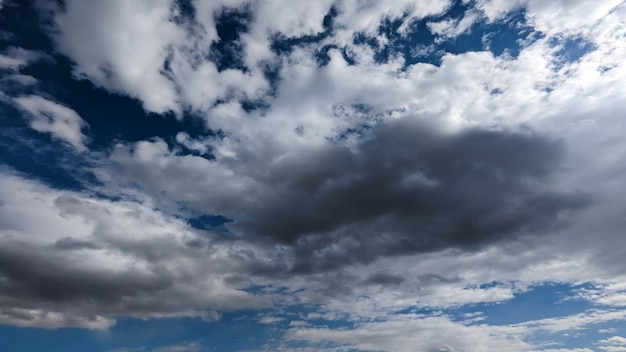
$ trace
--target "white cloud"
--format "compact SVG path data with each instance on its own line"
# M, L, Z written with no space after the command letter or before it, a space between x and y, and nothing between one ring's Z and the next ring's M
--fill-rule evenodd
M87 126L86 122L72 109L42 97L34 95L13 98L13 102L26 113L29 121L30 127L37 131L51 134L53 138L62 140L70 144L79 151L85 151L87 148L84 143L86 139L81 130Z
M262 96L269 88L262 72L263 61L275 57L268 50L271 36L278 33L290 38L322 32L322 21L331 8L332 1L317 2L304 6L298 3L279 1L261 2L252 6L255 12L250 32L242 36L243 50L242 55L250 70L246 73L236 70L217 71L216 66L206 58L206 51L217 38L214 15L224 6L234 8L241 7L242 1L196 2L196 18L203 29L199 30L187 23L178 24L172 19L180 13L171 0L160 0L159 2L147 1L128 4L122 1L103 1L87 4L80 1L68 1L65 11L59 11L55 19L60 33L56 38L61 51L77 63L75 70L76 75L90 80L97 85L118 93L127 94L142 101L146 110L161 113L168 111L180 113L183 108L205 111L212 107L216 99L233 96L254 99ZM346 2L338 6L338 31L334 40L349 43L353 34L360 31L370 32L376 29L380 20L386 17L398 17L407 12L410 19L440 13L450 5L448 0L416 4L413 0L387 4ZM166 62L171 71L163 70Z
M76 61L75 73L78 77L87 78L97 85L113 91L131 95L140 99L147 110L156 112L179 111L174 83L161 73L164 61L168 58L168 44L185 42L186 34L183 29L170 22L172 2L168 0L131 2L121 1L98 1L86 3L81 1L69 1L65 3L66 11L56 18L61 34L58 38L59 49Z
M525 4L528 10L528 16L533 22L535 27L540 31L551 34L560 32L577 33L584 32L588 26L605 17L610 11L623 2L623 0L610 0L599 3L592 3L582 0L569 0L555 1L548 3L538 0L527 0Z
M615 345L626 345L626 338L619 336L613 336L613 337L599 341L598 343L604 344Z
M626 351L626 347L620 346L599 346L598 348L605 351L612 352L621 352Z
M620 0L611 0L600 3L589 2L584 0L564 0L547 2L539 0L479 0L476 7L482 11L491 21L500 19L512 11L518 10L522 8L526 10L526 15L537 29L545 33L552 34L566 32L584 32L587 26L594 23L608 14L610 10L614 8L624 1Z
M613 337L606 339L598 341L597 343L600 350L611 352L615 352L626 351L626 338L619 336L613 336Z
M452 321L447 317L427 317L416 315L405 315L401 316L391 316L382 322L374 322L358 323L355 328L302 327L292 328L287 331L286 339L290 341L306 341L315 345L331 342L348 349L352 348L356 349L406 352L411 351L491 351L495 350L518 351L527 351L532 347L519 338L520 331L514 328L500 327L482 325L468 326Z
M17 58L5 55L0 54L0 68L14 70L23 66L26 65L26 62Z
M14 71L16 71L26 66L35 61L43 59L48 58L48 56L38 51L28 50L18 47L9 47L3 52L5 53L0 53L0 69L4 69Z
M339 16L340 23L346 26L350 31L359 32L374 33L382 19L387 18L397 18L405 15L407 22L422 19L426 17L441 14L447 10L452 5L452 1L446 0L440 0L425 2L418 2L402 0L387 3L369 2L361 2L357 0L345 1L340 8L345 11ZM340 32L337 37L342 38L342 34Z
M56 37L61 51L76 62L75 73L79 78L85 78L106 89L139 99L147 111L161 113L169 111L181 113L184 108L207 110L218 99L234 92L241 92L238 97L249 96L253 98L267 86L260 71L253 67L249 75L236 70L218 72L215 64L207 59L209 45L217 38L213 20L208 20L222 3L199 3L198 16L206 21L204 30L195 30L187 25L175 23L174 17L180 15L175 4L170 0L128 2L115 0L86 3L79 1L68 1L65 5L65 11L59 12L56 21L60 34Z
M617 329L613 328L607 328L605 329L600 329L599 328L598 333L605 334L609 334L617 332Z
M262 316L258 321L259 323L264 324L272 324L283 321L285 319L281 317L269 316Z
M38 81L37 79L29 75L17 74L11 74L13 75L9 75L2 77L1 81L4 83L9 82L14 82L19 84L23 86L30 86L35 85Z
M598 310L596 309L573 315L567 316L562 316L554 318L548 318L534 321L530 321L514 325L516 327L520 327L534 331L544 331L552 333L562 332L572 330L580 330L588 328L591 325L608 322L620 321L626 318L626 311L614 309L610 310Z
M0 310L0 323L10 325L23 327L56 329L62 327L73 327L96 330L106 330L116 324L116 319L102 316L74 316L65 312L44 310L43 309L13 308L2 307Z
M519 324L497 326L488 324L468 325L462 322L455 321L444 315L431 314L427 315L415 314L392 315L370 319L356 320L353 328L331 328L324 326L303 326L293 327L288 330L285 337L286 341L297 341L306 342L312 346L319 344L332 343L342 347L369 350L400 351L458 351L490 351L495 350L518 351L584 352L592 350L585 348L563 349L547 349L527 343L535 334L548 332L553 333L585 329L595 324L622 320L626 311L591 311L581 314L526 322ZM619 351L625 340L619 336L597 342L602 350Z
M590 289L582 289L580 292L580 296L586 299L594 302L598 304L614 307L622 307L626 306L626 285L622 282L611 282L599 285Z
M185 132L179 132L176 136L176 141L183 146L191 150L198 152L202 154L206 154L209 150L209 146L212 144L210 138L206 138L205 140L197 139L193 139Z
M492 21L500 19L508 14L509 12L517 10L523 7L525 2L524 0L477 0L476 8L480 9L485 14L488 19Z
M449 19L438 22L431 22L427 24L431 32L438 35L450 38L454 38L469 31L472 25L477 22L480 18L478 13L474 12L468 12L464 17L458 20L453 20Z

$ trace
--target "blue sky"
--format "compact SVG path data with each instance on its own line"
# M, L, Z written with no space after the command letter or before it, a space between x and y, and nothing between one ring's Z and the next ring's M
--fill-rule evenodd
M112 0L0 1L0 351L198 352L203 351L419 351L431 352L492 351L626 352L626 241L624 237L626 126L621 112L626 110L626 3L620 0L450 0L377 2L353 0L292 1Z

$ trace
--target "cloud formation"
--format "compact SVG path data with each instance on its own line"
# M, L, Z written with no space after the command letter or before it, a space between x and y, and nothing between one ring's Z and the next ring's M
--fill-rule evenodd
M0 323L28 327L110 329L118 318L197 317L211 322L227 312L249 309L268 309L252 320L279 332L264 350L519 351L587 351L586 347L534 343L540 334L562 337L588 328L612 334L587 345L611 351L622 348L619 332L600 325L624 319L624 194L625 123L618 112L626 110L624 2L510 0L365 2L348 0L302 3L286 1L66 1L60 4L34 3L42 38L12 42L13 33L0 32L0 79L1 121L18 144L1 153L0 186ZM574 314L492 325L480 304L506 303L552 282L570 286L564 301L578 300L590 306ZM50 142L30 128L73 147L59 150L78 185L74 190L13 154L33 155ZM82 97L109 102L119 115L104 116L77 106ZM189 342L163 347L162 351L202 351L201 342ZM133 125L129 105L155 124ZM113 137L97 145L95 136L105 131ZM4 3L1 14L20 8L15 3ZM31 43L38 41L51 52L44 53Z
M31 95L14 98L13 101L20 109L24 110L29 121L30 127L39 132L50 133L52 137L66 142L73 146L77 151L86 151L85 140L86 139L81 130L88 127L86 123L76 112L69 108L39 96Z
M354 150L338 145L290 151L281 155L270 155L271 151L260 150L217 162L190 156L178 157L159 144L140 144L131 149L119 146L112 156L132 180L150 191L161 193L175 201L187 202L208 213L221 215L235 220L226 225L235 235L254 241L262 239L292 247L296 261L290 272L313 272L334 269L352 263L368 263L381 256L433 251L450 248L473 249L504 239L511 240L552 230L573 211L588 203L588 198L580 194L559 192L551 189L550 175L558 169L562 150L558 143L534 134L474 130L448 135L408 118L376 126ZM161 175L185 174L197 181L192 184L171 182ZM233 204L232 199L246 199ZM161 169L156 173L142 171ZM198 194L191 189L203 189Z
M0 318L3 323L24 326L38 326L51 327L74 326L97 329L106 329L115 323L114 316L122 314L139 317L196 316L209 320L217 318L216 310L265 307L271 304L267 298L254 296L223 283L224 275L231 275L237 270L236 249L213 244L179 220L169 219L162 213L136 203L90 199L80 194L53 190L36 182L3 173L0 179L2 186L0 213L3 232L0 265ZM193 276L193 283L186 281ZM212 264L205 268L207 261Z

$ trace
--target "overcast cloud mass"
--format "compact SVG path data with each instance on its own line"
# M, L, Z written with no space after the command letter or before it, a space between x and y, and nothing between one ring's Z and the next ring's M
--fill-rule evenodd
M1 0L0 9L0 350L15 351L289 351L396 351L400 352L521 351L626 351L626 119L626 3L621 0L468 0L390 1L99 0L29 1Z

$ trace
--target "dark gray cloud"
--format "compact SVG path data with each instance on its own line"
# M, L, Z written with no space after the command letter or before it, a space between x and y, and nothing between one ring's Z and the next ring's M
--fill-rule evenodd
M231 310L247 307L259 308L270 306L269 298L250 294L222 282L221 275L242 272L238 259L230 256L231 248L214 243L206 246L189 246L188 242L207 242L183 222L168 218L162 213L135 203L84 198L80 193L53 190L41 184L12 175L0 174L0 200L0 233L0 323L24 326L51 327L74 326L105 330L114 323L114 317L121 315L143 318L165 316L197 316L206 319L216 319L216 310Z
M120 304L121 297L135 297L147 292L156 292L167 288L172 285L172 278L165 275L147 275L138 271L128 270L118 273L103 271L99 272L78 266L63 259L63 257L45 249L40 249L31 245L5 242L0 251L0 276L2 280L0 286L0 296L11 297L20 297L21 301L32 300L54 303L63 303L70 302L91 305L101 305L113 308L113 304Z
M112 155L116 167L115 178L141 186L163 204L183 204L195 212L223 216L233 221L223 225L238 240L267 246L263 254L242 252L238 253L253 276L285 276L333 271L357 263L370 263L379 258L439 251L445 249L476 250L497 242L544 234L567 223L568 215L591 202L586 195L559 190L555 179L566 151L560 142L528 130L516 132L472 129L454 133L441 131L417 119L404 118L375 125L351 149L338 142L288 149L270 140L249 148L242 144L235 156L211 161L202 158L176 155L162 141L138 143L130 147L119 144Z
M99 249L100 247L96 244L92 242L73 238L71 237L65 237L58 240L54 243L53 248L61 250L70 250L91 249Z
M202 273L200 268L191 272L171 268L166 259L142 264L140 260L129 253L124 254L135 262L138 268L131 266L121 269L107 268L105 262L99 267L90 262L83 265L65 251L52 247L43 247L6 239L0 249L0 318L18 324L25 324L36 319L46 320L46 312L63 312L63 320L54 321L50 317L47 322L37 324L51 327L66 326L89 326L88 321L103 317L109 318L120 315L143 317L182 315L199 316L206 319L214 319L213 309L231 310L247 306L257 308L269 305L268 300L228 288L214 288L209 274ZM200 277L190 286L190 275ZM174 257L168 260L178 263Z
M250 238L261 238L292 247L295 252L295 266L289 270L300 273L330 270L352 263L368 263L379 257L399 255L453 248L472 250L495 241L542 233L559 225L566 214L584 206L590 200L583 195L558 192L551 188L551 176L558 170L564 151L558 142L530 132L516 133L499 131L471 130L456 134L446 134L410 120L378 125L355 151L336 144L285 157L271 167L263 177L257 178L265 187L253 204L230 227Z
M398 285L404 282L406 279L402 276L386 272L378 272L369 275L365 281L365 283L369 284L380 285Z

